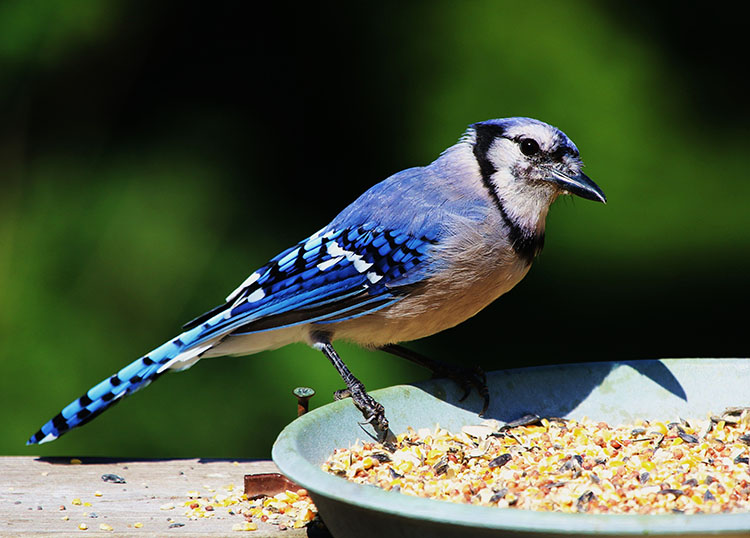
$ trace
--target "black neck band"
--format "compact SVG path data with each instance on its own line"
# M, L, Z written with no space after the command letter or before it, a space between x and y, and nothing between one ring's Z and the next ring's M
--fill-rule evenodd
M509 230L509 239L514 250L518 255L529 263L537 256L542 249L544 241L544 235L525 229L516 221L509 216L502 201L499 197L490 178L497 170L487 155L494 140L504 136L503 128L495 124L474 124L476 136L473 152L479 166L483 183Z

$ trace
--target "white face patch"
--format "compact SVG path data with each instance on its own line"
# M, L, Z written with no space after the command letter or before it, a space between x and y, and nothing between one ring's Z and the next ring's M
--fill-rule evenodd
M517 180L512 174L508 168L503 168L493 175L491 181L493 187L507 214L523 228L527 230L541 232L544 228L544 222L550 205L558 194L558 189L551 184L532 184Z
M535 158L530 158L521 151L520 144L521 139L531 139L537 142L541 151L547 153L556 149L558 144L563 143L572 147L565 135L553 127L532 120L509 125L503 134L492 141L486 156L495 170L489 182L505 212L519 227L529 233L539 234L544 232L544 222L550 205L559 193L559 188L552 182L546 180L547 172L544 164L540 164Z

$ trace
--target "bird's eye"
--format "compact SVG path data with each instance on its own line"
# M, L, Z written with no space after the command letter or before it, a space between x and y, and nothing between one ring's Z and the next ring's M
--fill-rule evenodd
M533 139L529 138L525 138L520 141L520 148L522 153L527 156L531 156L537 153L540 148L538 143Z

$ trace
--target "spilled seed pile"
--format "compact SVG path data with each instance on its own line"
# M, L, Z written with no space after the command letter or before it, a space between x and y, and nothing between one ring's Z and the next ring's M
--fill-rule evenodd
M501 425L493 420L465 427L457 434L441 429L410 429L389 446L373 443L358 444L348 449L337 449L323 465L324 470L360 484L368 484L409 495L480 505L567 512L648 514L750 511L750 413L748 408L730 408L719 416L711 416L706 419L667 423L638 421L633 424L611 427L603 422L531 418L522 425Z
M317 510L305 489L294 491L285 491L272 496L262 496L252 499L243 493L236 491L232 484L224 488L225 492L219 492L207 487L207 494L196 491L188 491L188 500L183 503L186 509L184 514L190 519L216 518L217 514L243 516L245 521L241 523L235 523L232 527L232 531L253 531L258 529L258 523L263 522L278 526L282 530L288 528L303 528L315 518Z

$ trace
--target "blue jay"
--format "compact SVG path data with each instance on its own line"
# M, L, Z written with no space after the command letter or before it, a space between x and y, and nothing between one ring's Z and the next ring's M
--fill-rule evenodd
M484 121L470 125L460 140L427 166L403 170L369 189L322 229L278 255L248 277L222 304L185 325L182 333L107 378L68 405L30 438L27 444L50 442L69 430L89 421L126 396L144 387L169 370L184 370L205 357L250 354L302 341L325 354L345 381L347 394L382 439L389 426L383 407L367 393L363 384L350 372L332 345L333 340L347 340L369 348L379 348L419 362L419 358L397 343L423 338L454 326L473 316L522 280L543 245L546 216L551 203L561 194L572 194L594 201L607 202L603 191L582 172L578 149L563 132L541 121L517 117Z

